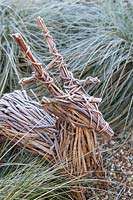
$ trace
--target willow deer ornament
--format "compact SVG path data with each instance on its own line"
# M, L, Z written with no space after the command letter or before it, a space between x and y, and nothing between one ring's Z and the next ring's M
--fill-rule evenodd
M54 158L56 162L64 163L64 172L69 176L80 176L88 174L91 176L94 171L97 177L102 178L104 177L104 171L102 162L102 158L99 151L97 147L97 134L102 135L105 139L110 139L114 134L108 123L104 119L102 113L98 110L98 105L101 101L101 98L96 98L87 94L84 87L85 85L99 82L98 78L89 77L84 80L75 79L72 72L68 71L67 65L63 59L63 58L58 52L55 44L52 37L49 32L42 18L38 17L37 22L42 32L42 33L48 44L50 52L54 58L47 67L43 68L42 64L35 58L31 51L29 47L22 36L18 33L12 35L24 53L28 61L32 63L35 72L31 77L22 79L19 83L24 84L33 83L34 81L38 81L42 83L49 91L51 95L51 98L43 97L41 104L45 111L55 116L56 121L55 123L55 127L57 131L53 134L54 148L51 150L54 151ZM60 73L60 77L62 81L63 89L59 89L55 84L53 78L51 78L48 72L56 68L59 67ZM85 199L82 189L76 193L76 198L81 199Z

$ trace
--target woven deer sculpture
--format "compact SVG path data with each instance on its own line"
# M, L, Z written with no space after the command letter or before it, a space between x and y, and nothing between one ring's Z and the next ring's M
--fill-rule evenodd
M96 176L100 178L104 178L104 172L102 163L102 159L100 153L97 148L97 140L96 138L97 134L101 135L107 139L110 139L114 134L108 123L104 119L101 113L98 108L98 104L101 102L101 98L96 98L92 96L88 95L84 88L88 84L94 83L98 83L100 81L96 78L89 77L84 80L81 80L74 78L72 73L68 70L67 65L64 61L62 56L58 52L55 44L52 37L49 32L42 18L38 17L37 22L42 32L42 33L48 44L50 52L53 57L53 59L48 66L44 69L42 65L34 56L30 50L30 48L24 40L21 34L17 33L12 35L24 53L28 61L33 65L34 69L34 73L31 77L22 79L20 82L22 84L28 84L37 81L41 82L49 91L52 98L43 97L41 104L46 112L55 116L54 120L56 120L55 125L55 131L51 132L52 136L52 149L54 161L64 163L64 171L70 176L81 176L87 174L92 175L92 172L95 172ZM58 67L59 67L61 80L62 80L63 90L59 89L55 84L53 78L51 78L48 72ZM76 199L85 199L84 195L79 192Z

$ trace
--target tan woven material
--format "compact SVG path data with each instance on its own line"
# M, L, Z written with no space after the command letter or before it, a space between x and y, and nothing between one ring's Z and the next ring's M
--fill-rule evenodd
M56 161L59 162L64 163L64 173L70 176L76 176L95 173L98 177L103 178L104 174L101 155L97 148L96 134L100 134L109 140L114 134L108 123L105 121L101 113L98 108L98 104L101 102L101 98L96 98L87 94L84 88L85 85L93 83L97 83L100 81L96 78L89 77L84 80L79 80L73 77L72 73L68 71L67 66L62 57L58 52L55 44L52 37L49 32L43 20L40 17L36 20L48 44L50 52L53 56L53 59L49 65L44 69L42 65L34 56L30 50L30 48L19 33L13 35L13 37L21 48L25 55L28 61L30 61L34 67L35 73L32 77L20 80L20 84L27 84L32 82L37 81L41 82L49 91L52 97L53 98L43 98L41 103L45 111L44 116L49 116L50 121L47 123L51 122L51 116L53 115L52 119L53 121L52 128L54 129L53 133L50 128L47 127L46 131L45 136L48 135L51 140L51 144L45 140L42 141L49 146L48 148L50 152L46 151L51 156L56 157ZM55 84L53 80L49 75L48 71L53 69L59 67L60 71L60 75L63 85L63 90L59 89ZM81 192L75 192L78 199L85 199L85 198L81 189ZM36 132L39 136L39 132Z

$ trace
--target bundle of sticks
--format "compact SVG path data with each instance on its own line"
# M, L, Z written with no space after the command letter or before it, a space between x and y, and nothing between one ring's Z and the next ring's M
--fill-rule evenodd
M22 120L20 121L25 127L22 129L18 123L16 127L12 127L13 121L11 123L12 128L7 127L12 131L17 129L29 131L21 140L21 144L26 144L26 138L31 137L33 142L32 147L29 144L28 148L37 151L36 149L46 154L49 158L53 159L57 162L65 163L64 166L64 172L69 176L81 176L87 174L91 176L94 172L98 178L104 178L104 172L101 155L97 147L97 134L102 135L105 139L110 139L114 134L108 123L104 119L102 113L98 110L98 105L101 101L101 98L96 98L87 94L84 88L87 84L95 83L99 83L98 78L89 77L84 80L75 79L72 72L68 71L68 67L63 58L58 52L55 44L42 18L38 17L37 22L42 32L42 33L48 44L51 55L52 53L53 59L45 69L40 62L35 57L32 53L29 47L20 33L12 34L13 37L24 53L26 58L34 67L34 73L32 77L21 79L20 84L30 84L36 81L41 82L49 91L51 95L51 98L44 97L41 102L41 106L37 103L33 103L33 101L28 99L28 101L24 99L24 106L28 109L27 105L31 105L32 114L27 117L28 122L23 121L23 115L27 112L21 112L22 101L19 105L14 101L14 106L12 107L15 111L19 106ZM59 67L63 89L59 89L55 84L53 78L50 78L49 71ZM76 192L76 198L81 199L85 199L82 189L81 191ZM32 130L32 132L25 128L29 124ZM31 115L35 119L31 121ZM34 123L38 124L34 129ZM12 116L17 116L15 112ZM41 145L43 146L43 150L41 151ZM38 126L43 129L37 129ZM19 139L17 135L15 140ZM13 140L13 136L9 137Z

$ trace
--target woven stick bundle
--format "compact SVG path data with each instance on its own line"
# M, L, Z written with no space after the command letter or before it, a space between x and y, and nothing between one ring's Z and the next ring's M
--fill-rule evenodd
M53 133L56 133L57 131L55 127L55 118L43 110L39 103L38 103L34 101L27 95L26 91L22 90L24 91L16 91L12 93L8 94L5 94L0 100L0 134L4 135L4 136L12 141L17 143L22 146L25 146L25 148L35 153L40 154L44 156L49 159L50 158L55 157L54 154L54 142Z

